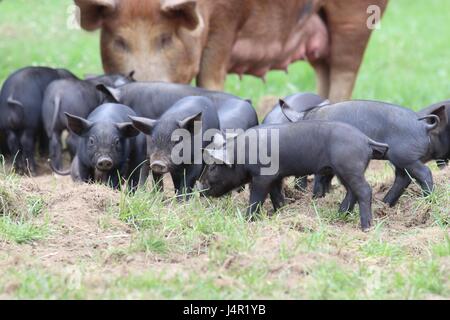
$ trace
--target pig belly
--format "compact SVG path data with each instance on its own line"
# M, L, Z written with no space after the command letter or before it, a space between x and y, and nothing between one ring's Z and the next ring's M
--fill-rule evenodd
M305 23L298 23L292 28L287 37L280 33L254 34L241 32L233 48L228 71L239 75L248 74L263 78L267 72L271 70L287 70L288 66L295 61L304 60L312 61L324 58L329 54L329 40L328 31L325 24L316 13Z

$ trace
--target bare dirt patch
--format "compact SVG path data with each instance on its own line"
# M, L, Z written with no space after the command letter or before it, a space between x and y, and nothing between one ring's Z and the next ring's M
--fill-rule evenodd
M45 201L45 210L41 217L49 225L49 236L42 240L20 245L12 242L0 242L1 259L0 266L1 270L34 268L71 277L82 269L85 274L84 281L97 291L105 290L114 278L151 272L158 273L163 272L167 276L193 273L202 275L209 273L211 260L207 248L191 254L169 254L163 257L155 253L129 250L137 233L136 229L120 220L111 212L119 205L121 194L104 186L73 183L68 177L58 177L48 174L35 178L20 178L20 189L24 194L39 195ZM276 215L272 215L264 221L249 224L249 229L257 230L254 245L247 252L236 252L228 256L212 274L216 279L216 285L227 286L237 281L219 270L238 270L254 267L256 261L265 261L269 266L268 279L276 279L288 275L290 280L285 283L287 292L307 277L316 264L329 261L351 268L361 263L358 249L376 233L363 233L359 230L358 217L349 220L329 219L317 210L324 209L336 209L344 196L344 189L334 181L332 194L323 199L316 200L313 207L311 200L311 191L299 192L287 187L290 204ZM383 240L405 247L409 254L420 256L433 243L442 238L442 230L433 222L430 205L425 205L417 211L411 200L411 195L421 194L416 186L411 187L410 196L403 197L397 207L391 209L380 202L392 179L381 181L386 174L385 164L374 162L368 172L369 179L374 188L374 214L376 222L383 221ZM447 169L434 172L436 184L441 185L448 184L450 173ZM233 202L246 203L248 196L248 187L245 192L233 195ZM12 282L0 296L5 297L12 295L19 284ZM310 235L316 237L322 230L326 226L323 239L309 239ZM385 260L374 259L372 265L382 267ZM264 206L268 213L273 212L268 200ZM220 237L210 241L220 244ZM171 188L167 188L167 194L171 196ZM298 250L299 246L307 248ZM171 185L168 179L166 185Z

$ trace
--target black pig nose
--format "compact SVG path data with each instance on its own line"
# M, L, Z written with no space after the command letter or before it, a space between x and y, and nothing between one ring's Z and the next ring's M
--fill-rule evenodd
M112 160L108 157L102 157L98 160L97 164L97 168L100 170L106 171L111 169L113 165L113 164Z
M151 170L157 173L163 174L168 172L168 168L166 164L164 162L160 161L154 161L150 166Z

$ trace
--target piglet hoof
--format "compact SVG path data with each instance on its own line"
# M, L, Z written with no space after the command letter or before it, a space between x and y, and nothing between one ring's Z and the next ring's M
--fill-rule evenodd
M371 229L373 229L371 225L370 224L367 226L362 226L361 229L364 233L368 233L369 232L373 230Z
M384 203L388 205L388 206L392 208L393 207L397 204L398 200L392 199L388 196L386 196L383 200Z
M321 191L313 193L313 199L325 198L323 197L325 197L325 193L322 189Z

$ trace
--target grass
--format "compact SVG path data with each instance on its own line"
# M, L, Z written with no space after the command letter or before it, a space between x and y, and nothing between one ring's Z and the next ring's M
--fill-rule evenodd
M45 204L42 198L36 195L23 195L20 186L19 177L12 173L6 172L2 164L0 164L3 168L0 173L0 239L15 242L19 244L32 242L36 240L43 239L47 233L46 223L38 223L37 219L44 209Z
M419 1L395 0L390 3L380 30L375 32L368 48L354 94L354 98L377 99L396 103L417 109L448 98L450 87L448 80L450 73L450 62L445 53L448 49L444 34L450 34L450 26L447 22L450 9L450 2L442 0ZM101 72L98 33L89 33L79 30L73 30L67 27L70 16L72 1L68 0L61 1L43 0L37 5L25 0L4 0L0 5L0 34L2 38L0 49L2 56L0 63L0 83L15 69L29 65L45 65L65 67L80 75L96 73ZM311 91L315 88L313 70L305 63L300 62L290 66L288 75L279 71L271 72L264 83L259 79L246 75L242 81L235 75L229 76L226 85L226 91L258 101L265 95L283 96L300 91Z
M338 202L344 197L342 188L336 189L328 198L311 201L309 195L304 195L272 217L268 202L262 220L250 223L244 218L247 194L233 195L220 199L205 199L196 194L188 203L180 203L171 197L143 189L133 194L117 193L114 201L101 214L96 227L102 231L121 229L131 239L126 245L113 246L99 238L99 246L77 257L80 262L74 265L58 260L48 262L25 250L30 246L44 250L51 239L62 239L69 234L81 232L80 248L86 246L87 238L97 236L77 229L67 230L57 225L50 225L48 217L53 213L47 197L23 189L22 178L0 169L0 261L9 261L17 250L20 254L20 263L5 263L0 276L0 298L63 299L107 298L230 299L270 298L279 299L414 299L450 297L449 258L450 188L447 174L437 185L435 192L423 199L415 186L409 189L395 209L389 209L374 201L374 209L377 213L374 230L367 235L359 231L359 214L337 214ZM450 33L450 2L445 0L416 1L392 0L380 30L376 31L369 46L354 94L354 98L377 99L401 104L416 110L437 101L448 99L450 62L445 54L447 47L445 35ZM97 33L90 34L77 30L69 30L66 26L70 1L41 0L38 5L26 0L2 0L0 4L0 83L15 69L29 65L48 65L68 68L78 75L101 72ZM289 68L289 73L271 72L265 82L246 75L241 82L234 74L227 78L226 91L257 101L268 95L283 96L299 91L313 91L315 85L313 71L306 63L296 63ZM369 181L377 190L393 178L388 165L368 175ZM60 186L59 180L53 180L55 193Z

